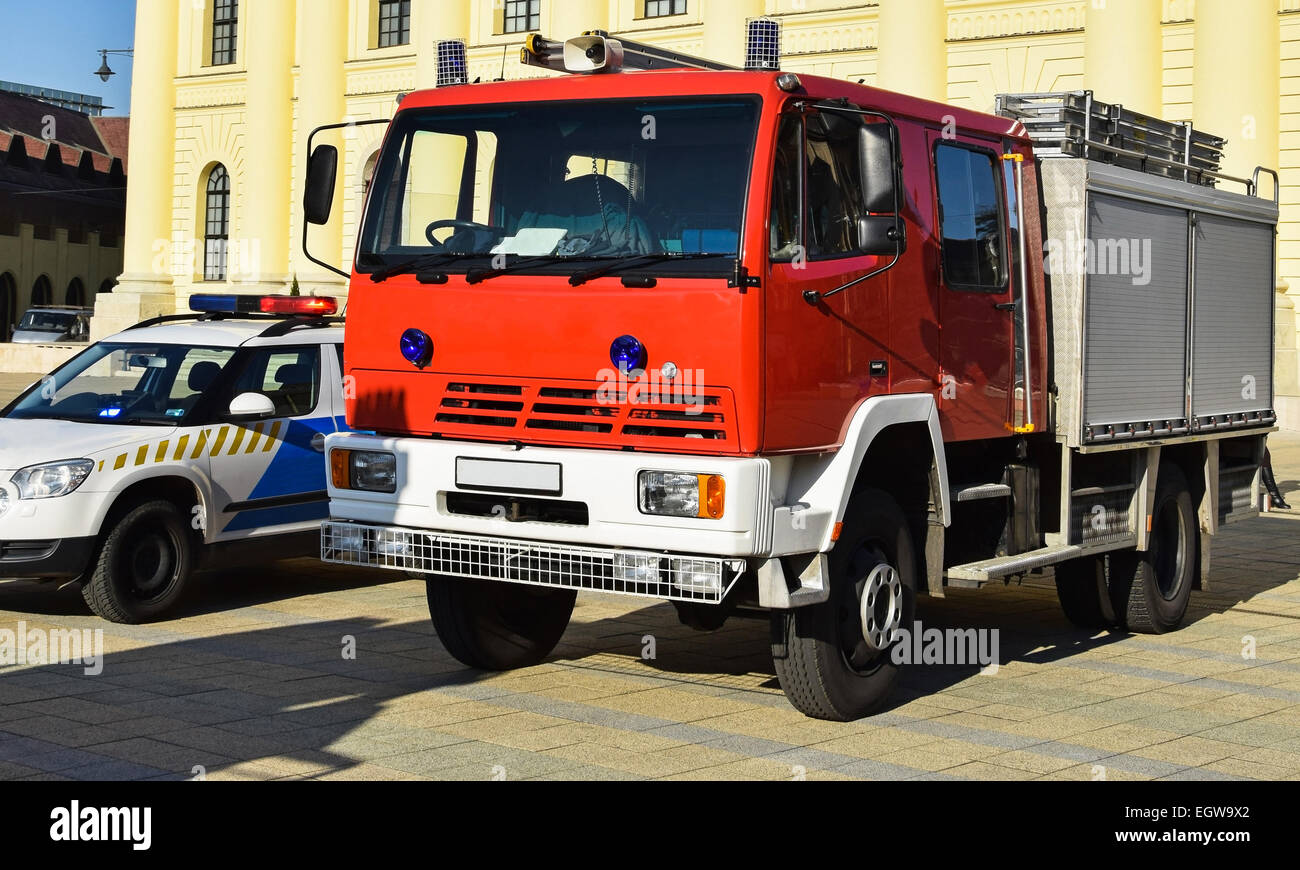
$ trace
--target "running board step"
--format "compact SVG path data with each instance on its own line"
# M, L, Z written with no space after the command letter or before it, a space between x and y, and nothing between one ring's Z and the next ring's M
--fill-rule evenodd
M1012 490L1009 485L998 483L990 483L967 486L951 490L951 500L955 502L964 502L994 498L1003 498L1012 496Z
M1014 555L998 557L951 567L945 571L951 586L970 586L1052 565L1075 558L1136 546L1136 536L1130 535L1126 537L1092 545L1072 544L1056 544Z

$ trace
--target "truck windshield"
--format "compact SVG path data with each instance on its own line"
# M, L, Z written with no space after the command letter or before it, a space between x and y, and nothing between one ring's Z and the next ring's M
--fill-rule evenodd
M12 408L7 416L19 419L58 419L101 424L130 424L179 425L220 374L235 352L231 348L113 343L101 343L93 346L62 368L33 386Z
M409 112L397 120L376 172L358 254L359 270L372 271L435 254L449 254L438 269L463 271L480 268L497 253L534 260L536 271L575 271L566 258L581 259L588 269L593 259L643 258L642 267L661 272L723 273L739 247L759 110L757 97L580 101L442 108ZM673 254L712 254L724 256L673 258Z

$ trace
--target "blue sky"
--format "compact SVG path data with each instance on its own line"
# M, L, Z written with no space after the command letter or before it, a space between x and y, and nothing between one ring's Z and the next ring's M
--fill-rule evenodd
M93 74L100 64L99 49L133 48L135 0L0 0L0 24L3 28L0 53L0 79L100 96L112 109L105 112L109 115L128 115L132 61L130 57L109 55L109 65L117 74L106 84Z

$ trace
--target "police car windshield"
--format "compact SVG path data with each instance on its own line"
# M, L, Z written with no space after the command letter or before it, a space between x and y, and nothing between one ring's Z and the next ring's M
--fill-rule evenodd
M758 98L731 96L574 101L447 107L406 112L395 123L374 177L358 258L360 271L400 270L407 261L432 254L458 255L438 264L439 271L472 271L527 260L527 271L573 272L573 259L642 259L641 266L659 271L725 272L739 247L759 114ZM672 256L711 254L707 259Z
M175 425L183 423L206 389L212 385L236 351L232 348L116 343L100 343L90 348L61 369L36 384L13 407L7 416L19 419L57 419L100 424Z

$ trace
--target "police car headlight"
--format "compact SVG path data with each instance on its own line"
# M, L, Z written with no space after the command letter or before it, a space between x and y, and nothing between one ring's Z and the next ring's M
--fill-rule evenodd
M64 496L76 490L92 471L94 463L86 458L31 466L18 470L11 478L11 482L17 489L21 499L40 499Z
M389 493L396 492L396 456L386 452L333 449L330 453L330 459L332 482L336 488Z

